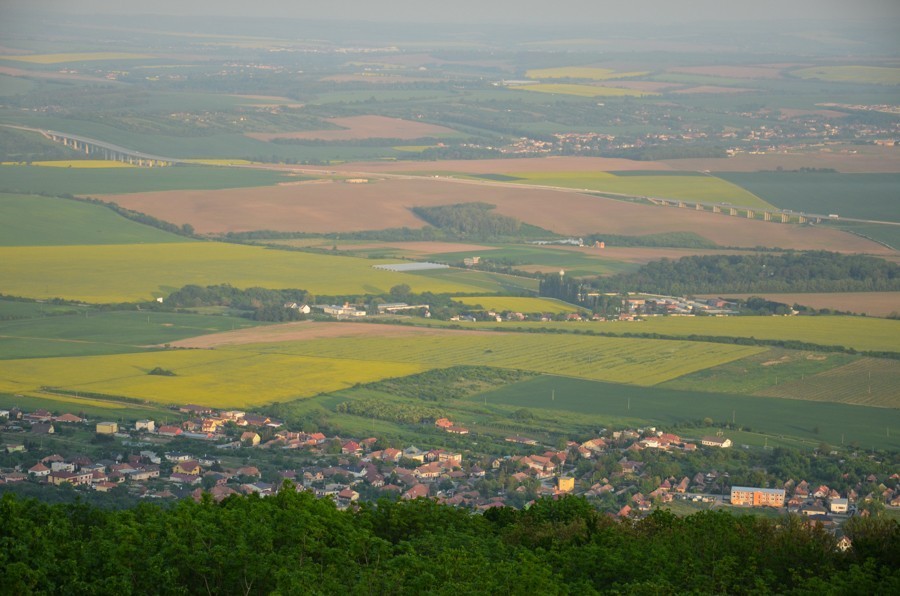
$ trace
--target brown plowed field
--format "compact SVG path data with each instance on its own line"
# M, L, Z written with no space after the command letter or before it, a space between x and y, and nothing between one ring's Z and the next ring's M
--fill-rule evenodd
M409 208L479 201L497 205L497 212L562 234L581 235L593 233L640 235L678 231L694 232L723 246L750 248L760 246L813 250L822 249L883 254L893 254L889 249L860 237L835 230L818 227L777 224L686 209L655 207L596 197L577 192L474 181L425 178L421 179L387 179L360 185L342 184L267 187L205 191L171 191L109 196L105 198L126 207L172 222L189 223L200 233L209 234L258 230L297 231L316 233L357 231L400 227L421 228L425 223L413 215Z
M752 296L759 296L774 301L792 305L798 304L818 309L829 309L881 317L894 313L900 312L900 292L853 292L831 293L764 293L751 294L728 294L728 298L748 298ZM716 298L720 296L706 295L700 298Z
M772 171L780 167L786 170L804 168L831 168L843 173L889 173L900 172L900 151L894 148L868 147L859 147L856 153L844 153L840 148L830 152L753 155L743 154L728 158L685 159L669 160L662 163L673 169L684 171L741 172Z
M406 139L414 139L436 135L456 134L454 130L442 126L419 122L373 115L329 119L328 122L342 128L335 130L301 131L297 132L273 133L246 133L246 136L263 141L270 141L274 139L313 139L330 141L375 138Z
M444 336L456 334L480 335L491 332L477 331L467 331L366 323L352 323L304 321L251 328L199 336L170 343L171 347L210 349L221 346L284 342L291 341L304 341L344 337L361 337Z

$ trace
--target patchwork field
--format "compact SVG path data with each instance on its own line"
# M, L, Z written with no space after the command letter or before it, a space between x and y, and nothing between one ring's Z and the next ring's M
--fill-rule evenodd
M332 130L320 130L278 133L246 133L250 137L258 140L269 141L276 139L314 139L330 141L352 140L374 138L407 139L415 139L423 137L457 135L457 131L446 127L431 124L381 116L369 115L327 119L329 123L339 128Z
M378 337L374 328L373 335L366 337L324 339L313 342L299 342L255 345L248 347L259 353L311 355L327 358L358 358L362 355L402 363L417 364L429 368L463 365L492 366L646 386L654 385L689 373L757 353L761 348L745 346L706 344L695 342L662 341L593 337L494 333L475 336L460 334L441 337L439 342L427 337Z
M706 175L687 176L683 175L674 176L663 173L648 176L638 175L619 176L608 172L570 172L549 174L526 172L509 174L517 178L516 182L546 186L603 191L614 193L709 202L726 202L737 205L765 208L770 208L772 205L741 187L726 180Z
M3 292L11 295L45 298L58 297L95 303L104 303L147 300L167 294L187 284L208 285L229 283L237 287L297 288L324 295L386 293L394 285L407 284L415 291L479 293L497 291L497 283L490 290L485 279L473 278L473 285L466 285L466 272L462 271L452 282L440 278L378 270L372 267L385 261L295 252L276 251L255 247L215 243L172 243L162 244L53 247L0 247L0 279L5 280Z
M668 71L681 73L740 79L773 79L782 78L782 68L762 65L760 66L750 66L728 65L726 66L695 66L673 67L669 68Z
M728 433L741 438L737 444L774 445L780 437L796 437L806 440L813 447L825 441L834 445L855 443L866 449L874 447L900 449L900 410L833 403L819 403L799 400L736 395L721 393L638 387L551 376L543 376L470 398L472 402L506 405L537 410L574 412L586 417L596 417L598 425L613 420L639 425L649 422L666 425L689 421L698 422L707 417L718 423L735 422L760 434L752 437L747 433ZM697 438L710 431L701 427L692 430Z
M317 233L344 232L401 227L420 228L425 223L413 215L409 207L443 205L469 201L480 201L495 205L498 212L561 234L583 235L593 233L640 235L678 231L695 233L722 246L753 248L764 242L769 246L782 248L840 250L848 252L889 253L888 249L874 242L835 230L816 227L775 224L684 209L663 208L595 197L574 190L530 188L526 185L440 178L371 180L369 184L317 184L171 193L145 193L103 197L125 207L146 213L167 221L192 224L200 233L221 233L260 230L297 231Z
M27 246L100 245L135 243L186 243L188 239L131 221L102 206L63 199L32 195L13 195L0 193L0 246Z
M890 408L900 408L900 362L893 360L863 358L840 367L836 367L816 375L797 380L781 383L756 392L756 395L803 400L824 401Z

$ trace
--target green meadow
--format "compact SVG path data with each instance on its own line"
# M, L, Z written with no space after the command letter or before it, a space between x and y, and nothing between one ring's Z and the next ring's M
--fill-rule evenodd
M802 212L822 214L837 214L844 217L896 222L900 222L900 174L886 173L853 174L825 172L735 172L716 174L720 177L760 197L779 208Z
M825 442L835 445L857 442L862 448L900 449L900 410L830 403L736 395L724 393L675 390L632 386L554 376L542 376L469 398L473 402L510 405L525 408L568 411L592 417L599 426L610 420L629 421L634 424L654 423L669 426L681 423L695 423L707 418L718 424L734 422L741 427L766 434L800 437L814 444ZM696 429L696 434L713 434L715 430Z
M23 193L42 193L54 195L87 195L118 194L153 191L240 188L273 185L286 179L282 173L246 168L233 168L206 166L174 166L154 168L62 168L22 165L1 165L0 170L0 191Z
M22 317L0 321L0 359L10 359L112 354L145 351L156 345L161 345L190 337L260 325L250 320L233 316L141 311L97 311L88 307L56 306L49 304L0 301L0 318ZM68 309L62 312L77 311L72 314L55 314L55 309Z
M185 238L128 220L104 206L45 196L0 194L0 246L53 246L76 245L106 245L115 244L188 242Z

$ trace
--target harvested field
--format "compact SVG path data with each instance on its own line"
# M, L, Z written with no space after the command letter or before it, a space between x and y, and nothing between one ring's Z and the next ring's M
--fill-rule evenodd
M303 321L290 323L257 327L200 336L170 343L171 346L179 348L200 348L207 349L230 345L239 345L296 341L307 341L321 339L363 337L449 336L460 333L477 335L485 332L462 331L394 325L386 325L363 323L317 322Z
M374 138L384 138L408 140L437 135L453 135L457 132L446 127L396 118L370 115L328 119L329 122L342 128L335 130L327 130L274 133L246 133L246 136L263 141L270 141L274 139L313 139L331 141L350 140Z
M691 66L686 67L675 67L667 69L672 72L731 78L756 79L773 79L782 78L781 68L766 66Z
M762 243L771 247L814 250L840 247L842 251L890 254L890 250L874 242L836 230L817 227L776 224L685 209L655 207L596 197L573 191L529 188L521 185L442 179L393 179L362 185L311 185L201 191L139 193L105 197L123 206L149 214L167 221L188 222L200 233L210 234L259 230L296 231L316 233L343 232L402 227L421 228L425 223L413 215L409 207L443 205L471 201L480 201L496 205L498 212L561 234L580 235L599 232L612 234L639 235L678 231L693 232L723 246L756 247Z
M818 309L829 309L881 317L900 311L900 292L844 292L842 293L792 293L788 294L772 293L742 294L729 294L728 297L739 298L748 298L752 296L759 296L770 300L787 304L798 304ZM715 298L719 296L708 295L700 297Z
M843 149L837 147L833 151L813 153L776 153L761 155L742 154L728 158L681 159L662 162L666 167L683 171L741 172L774 171L780 167L786 170L805 168L830 168L842 173L893 173L900 172L900 156L895 148L873 147L847 147Z

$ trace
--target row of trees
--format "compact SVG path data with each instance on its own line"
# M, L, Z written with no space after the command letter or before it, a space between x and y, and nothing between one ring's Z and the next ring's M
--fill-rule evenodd
M896 593L900 585L900 526L893 520L855 519L846 525L855 548L847 554L837 551L834 537L796 517L773 520L705 511L682 519L661 510L638 522L618 522L596 511L583 499L538 500L525 512L500 507L478 515L425 500L397 503L384 501L345 511L288 485L274 497L230 497L222 502L184 500L167 509L145 503L123 511L106 511L82 504L46 505L5 495L0 501L0 570L8 593L192 593L204 594L333 593L533 593L548 594L616 592L641 593Z
M778 254L689 256L676 260L664 259L648 263L635 272L621 274L597 280L594 285L603 292L645 292L672 295L718 292L780 292L900 291L900 265L877 258L859 255L846 255L824 251L812 251Z

